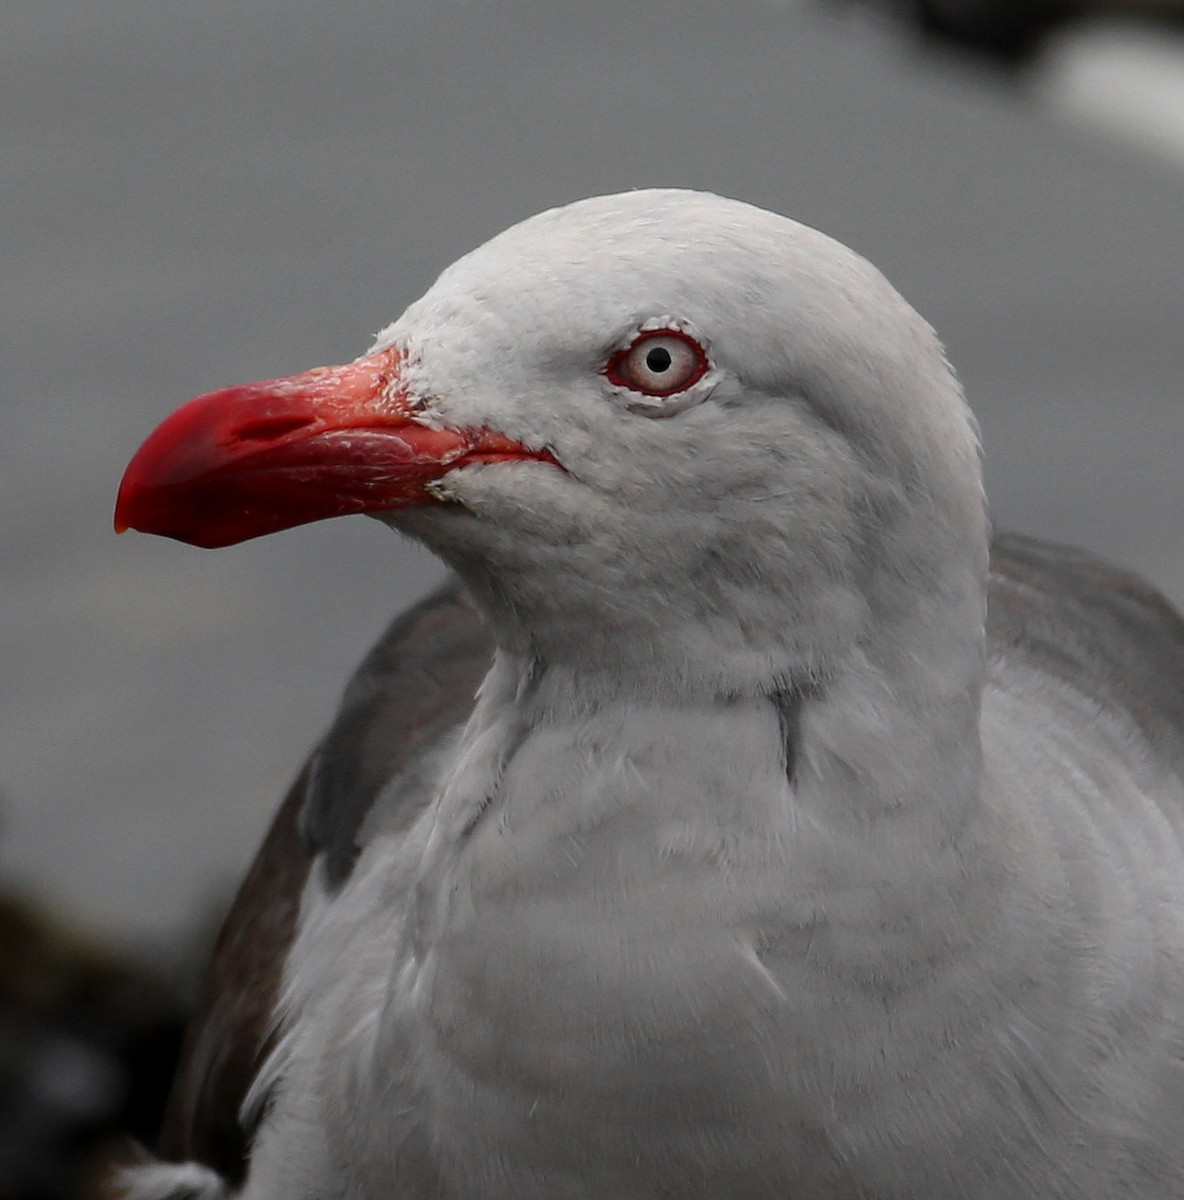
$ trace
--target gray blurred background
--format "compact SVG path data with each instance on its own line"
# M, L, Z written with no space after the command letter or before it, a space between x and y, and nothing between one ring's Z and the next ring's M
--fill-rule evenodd
M391 615L439 578L433 560L373 522L354 517L211 554L141 535L113 536L110 513L122 467L150 427L192 393L351 358L455 257L522 216L584 195L647 185L682 185L732 194L822 227L873 259L941 332L982 423L996 523L1086 545L1142 570L1178 601L1184 600L1184 476L1177 467L1184 438L1184 169L1177 158L1184 99L1178 28L1094 23L1057 32L1017 69L920 41L889 16L852 5L709 0L573 1L349 0L319 7L268 0L48 0L3 6L0 197L3 562L0 751L0 878L110 943L168 950L219 906L252 850L278 797L329 717L349 670Z

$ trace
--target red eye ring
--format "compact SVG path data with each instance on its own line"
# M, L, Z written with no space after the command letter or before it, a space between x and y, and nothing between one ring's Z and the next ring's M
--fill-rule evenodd
M607 379L613 384L644 395L661 398L685 391L701 379L711 367L705 350L693 336L679 329L662 328L642 331L629 346L615 352L609 359L604 369Z

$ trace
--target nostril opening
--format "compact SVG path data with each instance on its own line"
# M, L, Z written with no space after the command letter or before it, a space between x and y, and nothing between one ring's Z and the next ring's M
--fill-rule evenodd
M264 418L246 425L237 431L236 437L240 441L273 441L314 423L313 417L285 416L284 417Z

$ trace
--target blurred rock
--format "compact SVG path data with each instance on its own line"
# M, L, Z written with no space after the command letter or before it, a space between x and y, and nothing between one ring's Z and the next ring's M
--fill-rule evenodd
M102 1180L113 1163L130 1161L133 1143L152 1144L178 1052L187 1005L184 960L165 966L119 954L20 896L0 892L0 1200L81 1200L102 1195Z
M1039 49L1050 32L1066 21L1098 14L1134 13L1145 16L1181 18L1184 14L1184 0L864 0L864 7L879 9L910 24L926 38L1002 63L1014 65L1023 62Z

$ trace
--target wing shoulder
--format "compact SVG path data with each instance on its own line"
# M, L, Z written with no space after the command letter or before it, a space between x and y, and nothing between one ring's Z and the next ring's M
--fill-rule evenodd
M241 1104L273 1042L272 1020L288 950L295 932L300 900L312 864L320 858L328 887L337 888L348 876L358 852L366 818L386 784L467 718L492 654L492 643L457 584L451 582L394 621L348 683L337 717L284 800L221 928L186 1036L158 1147L161 1157L174 1162L198 1162L216 1171L232 1185L242 1182L252 1131L239 1124ZM413 793L402 801L407 812L384 815L384 829L410 825L429 797Z

